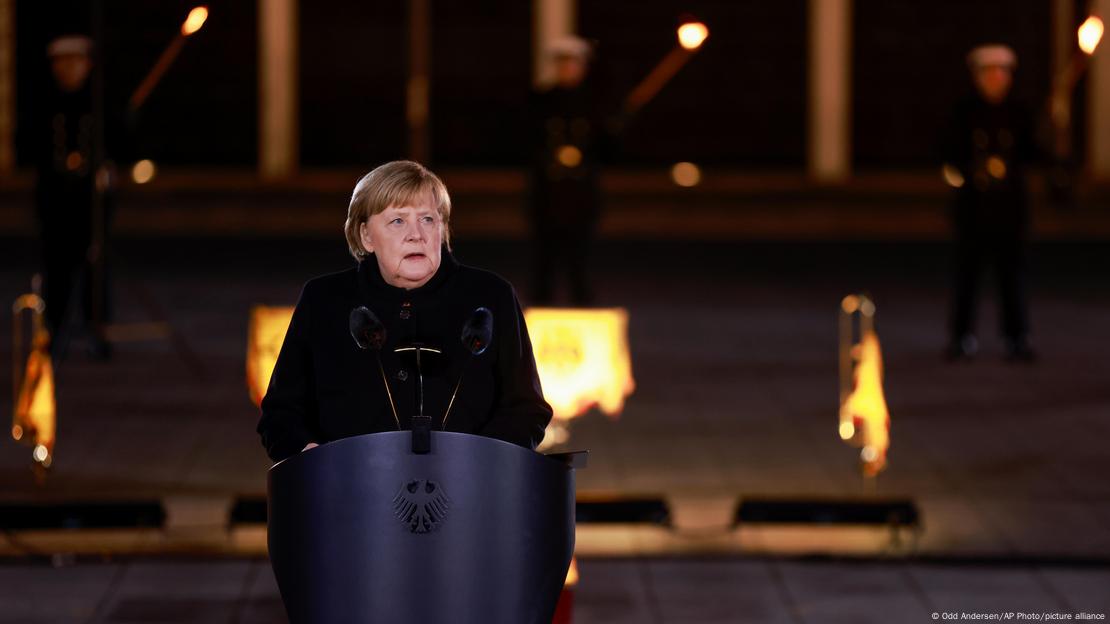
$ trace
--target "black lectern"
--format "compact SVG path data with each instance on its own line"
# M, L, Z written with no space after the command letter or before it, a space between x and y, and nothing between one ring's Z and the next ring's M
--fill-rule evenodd
M282 461L271 468L268 479L268 554L291 623L457 623L550 624L574 548L575 485L572 462L548 457L499 440L451 432L431 432L431 453L414 455L410 431L364 435L335 441Z

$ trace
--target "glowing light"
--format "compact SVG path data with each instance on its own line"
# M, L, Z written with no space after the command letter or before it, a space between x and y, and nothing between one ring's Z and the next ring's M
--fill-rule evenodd
M840 422L839 429L839 435L841 439L846 441L852 439L855 434L855 425L850 421Z
M853 313L859 309L859 297L855 295L848 295L843 298L841 305L842 310L846 313L849 314Z
M569 168L574 168L580 165L582 161L582 152L576 147L572 145L564 145L559 147L556 153L557 159L562 166Z
M708 29L705 24L698 22L689 22L681 25L677 30L677 34L680 45L687 50L695 50L701 46L709 34Z
M526 322L531 339L545 398L552 407L556 420L567 421L583 415L595 405L608 416L615 417L622 411L625 399L634 389L627 335L628 314L621 308L602 309L531 308L525 311Z
M156 168L153 162L148 159L144 159L135 163L132 168L131 175L134 182L138 184L145 184L151 181L156 176Z
M55 386L52 362L43 342L45 338L45 335L36 337L36 347L28 355L23 378L17 399L14 417L13 436L19 428L19 436L15 439L21 439L29 433L36 447L42 447L48 455L54 445L56 430L56 413Z
M961 188L965 183L964 177L956 167L946 164L942 168L942 176L945 182L952 188Z
M674 165L671 170L671 177L675 184L682 187L693 187L699 184L701 179L701 174L700 170L695 164L688 162L679 162Z
M19 424L13 425L12 430L12 436L14 440L18 441L22 439L23 433L23 429Z
M44 445L39 444L35 446L32 455L33 459L37 462L42 463L46 462L49 456L49 452Z
M200 30L204 24L208 16L208 10L206 6L199 6L192 9L188 15L181 28L182 35L189 36Z
M1004 160L997 156L990 156L987 160L986 165L988 173L993 177L997 179L1002 179L1006 176L1007 168Z
M293 307L278 307L256 306L251 309L248 332L247 357L246 367L247 371L247 383L251 399L256 405L260 405L268 387L271 375L293 314Z
M1104 25L1101 19L1092 15L1085 20L1078 30L1078 45L1083 52L1088 55L1093 55L1100 42L1104 32Z
M842 439L849 440L843 436L846 424L852 427L853 437L858 429L863 447L862 457L864 474L874 476L884 469L890 441L889 434L890 420L882 384L882 355L878 338L874 331L867 331L860 341L859 360L853 373L853 389L840 408L841 434Z
M71 171L74 171L80 168L84 160L80 152L74 151L68 154L65 161L67 169Z
M539 450L544 450L564 444L569 440L569 431L566 426L556 421L552 421L546 427L544 436L539 446Z
M579 575L576 560L573 556L567 573L564 585L566 587L572 587L576 586L579 580Z

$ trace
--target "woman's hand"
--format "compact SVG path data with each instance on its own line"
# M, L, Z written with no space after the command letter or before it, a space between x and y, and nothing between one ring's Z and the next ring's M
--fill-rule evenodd
M310 442L303 448L301 452L307 451L307 450L318 447L319 446L318 444L314 442Z

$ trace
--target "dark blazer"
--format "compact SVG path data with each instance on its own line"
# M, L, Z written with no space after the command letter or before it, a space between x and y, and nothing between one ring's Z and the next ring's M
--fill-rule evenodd
M433 418L433 428L489 436L533 449L541 440L552 413L542 394L531 345L518 300L511 285L496 274L459 264L445 248L440 268L428 283L410 291L388 285L381 276L374 254L366 257L357 268L313 279L302 290L261 407L262 415L257 428L269 456L276 462L297 453L309 442L321 443L362 434L411 428L411 416L417 412L417 372L411 358L393 350L416 342L443 350L443 356L423 358L424 413ZM387 339L380 355L397 413L396 422L374 352L359 349L349 331L350 310L363 305L371 309L386 326ZM476 308L484 306L493 312L494 330L491 344L483 354L473 357L461 344L462 327ZM445 424L443 418L460 375L462 383Z

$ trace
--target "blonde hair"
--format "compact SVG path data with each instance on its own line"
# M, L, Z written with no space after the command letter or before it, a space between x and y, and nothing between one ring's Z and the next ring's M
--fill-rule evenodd
M424 195L429 196L443 221L444 229L444 243L450 251L450 234L449 225L451 202L446 188L441 179L422 165L413 161L401 160L383 164L361 177L353 190L344 227L344 231L350 252L356 259L362 259L369 253L361 244L360 226L375 215L390 207L405 205Z

